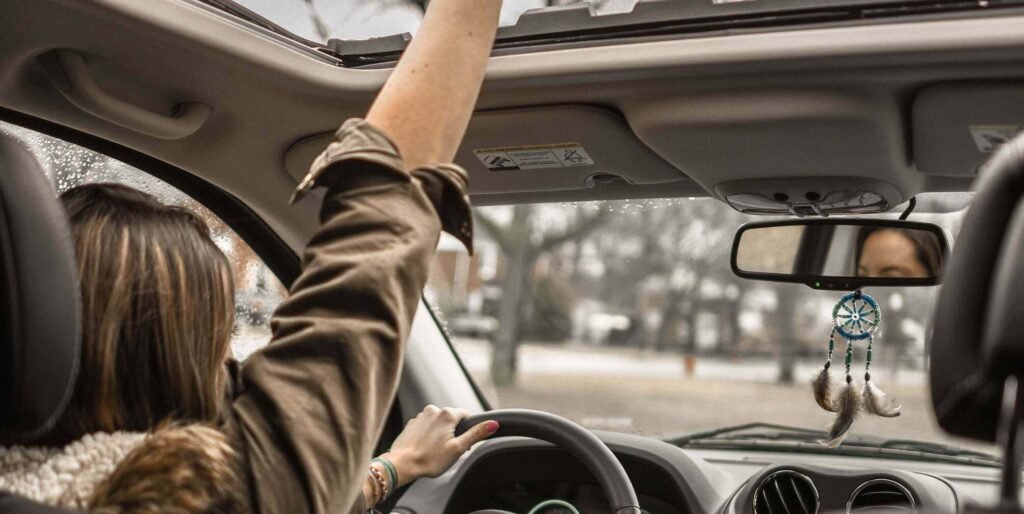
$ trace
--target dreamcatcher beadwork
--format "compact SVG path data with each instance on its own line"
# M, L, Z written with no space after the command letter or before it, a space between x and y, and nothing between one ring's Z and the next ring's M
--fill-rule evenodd
M832 315L834 328L841 336L848 340L861 340L871 338L880 325L882 317L881 310L876 300L867 294L857 291L843 296L833 308Z
M812 382L815 400L825 410L836 413L836 418L829 430L828 437L821 442L831 447L838 446L845 437L859 412L863 410L870 414L886 417L899 416L900 404L871 383L870 369L873 351L874 335L882 322L882 312L877 300L858 290L842 297L832 309L833 326L829 337L827 359L825 365ZM838 394L833 395L830 370L837 335L845 340L845 384ZM851 371L853 358L854 342L866 341L864 384L860 386L855 385Z

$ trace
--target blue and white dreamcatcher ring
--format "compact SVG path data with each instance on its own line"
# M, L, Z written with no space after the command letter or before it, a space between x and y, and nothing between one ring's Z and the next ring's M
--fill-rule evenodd
M844 338L848 340L863 340L871 337L880 325L882 318L881 310L875 299L865 293L858 291L843 296L837 303L832 311L833 324L836 331Z

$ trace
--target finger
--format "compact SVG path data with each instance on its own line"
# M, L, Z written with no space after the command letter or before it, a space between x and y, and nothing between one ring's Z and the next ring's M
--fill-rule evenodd
M466 409L448 407L443 409L442 414L442 418L452 423L453 425L464 419L469 416L470 412Z
M499 426L497 421L490 420L482 422L474 426L461 435L454 439L459 448L464 452L468 450L473 445L491 436L498 430Z
M460 421L469 417L471 413L468 409L462 408L453 408L453 412L454 412L458 420Z

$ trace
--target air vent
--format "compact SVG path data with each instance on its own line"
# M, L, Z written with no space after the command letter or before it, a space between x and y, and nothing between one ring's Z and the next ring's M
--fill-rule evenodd
M887 479L874 479L861 484L852 494L847 506L848 514L891 513L913 513L917 512L913 497L907 488L897 482Z
M754 514L775 514L779 513L800 514L817 514L819 507L819 498L817 490L810 478L800 473L790 470L783 470L772 473L762 480L755 491L753 503Z

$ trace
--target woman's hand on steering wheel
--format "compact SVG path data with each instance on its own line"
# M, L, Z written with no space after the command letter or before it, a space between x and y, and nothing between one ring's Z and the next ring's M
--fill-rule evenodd
M450 468L459 458L475 444L494 434L498 428L497 421L484 421L477 424L459 436L455 436L455 429L458 423L470 415L469 410L453 408L440 408L429 404L422 412L409 421L388 452L382 455L394 464L398 475L398 485L401 486L422 477L437 477Z

